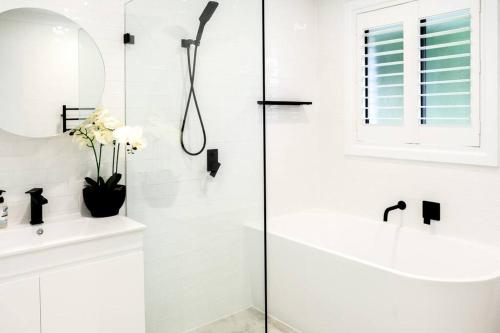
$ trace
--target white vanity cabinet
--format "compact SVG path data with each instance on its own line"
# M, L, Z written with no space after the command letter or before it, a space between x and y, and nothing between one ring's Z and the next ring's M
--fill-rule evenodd
M40 333L40 309L39 286L39 278L27 278L1 283L0 284L0 332L11 333Z
M137 253L78 266L45 274L40 277L41 301L41 322L44 333L73 333L106 332L129 333L144 332L144 326L143 261L141 253Z
M0 333L145 333L144 294L144 271L142 234L144 226L125 217L114 217L107 219L79 219L73 222L47 223L43 226L43 234L38 235L40 227L32 227L11 231L0 232Z

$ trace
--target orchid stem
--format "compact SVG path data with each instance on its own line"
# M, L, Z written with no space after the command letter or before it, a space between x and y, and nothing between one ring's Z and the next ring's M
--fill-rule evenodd
M102 155L102 149L103 145L101 144L100 143L99 154L98 167L98 171L97 178L99 182L100 175L100 171Z
M119 156L120 150L120 144L118 144L118 146L116 156L116 173L118 173Z
M90 143L90 147L92 148L94 155L95 160L96 162L97 176L97 180L99 180L100 168L99 161L95 147L93 140L88 136L88 132L87 131L83 132L84 131L79 130L80 133L85 136L85 137Z
M112 166L112 174L115 173L115 156L116 146L116 142L113 142L113 151Z

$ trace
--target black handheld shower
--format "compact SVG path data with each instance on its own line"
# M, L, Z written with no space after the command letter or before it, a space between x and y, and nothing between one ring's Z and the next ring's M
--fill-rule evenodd
M200 24L197 35L196 40L198 47L201 40L205 25L211 18L217 8L219 4L218 3L214 1L210 1L199 18Z
M197 35L196 40L188 39L181 39L181 46L187 50L187 55L190 85L190 89L182 123L181 132L181 147L186 153L192 156L196 156L202 153L206 146L207 140L206 133L202 118L200 109L194 88L196 68L197 53L206 23L209 21L217 8L219 4L214 1L209 1L199 19L200 23ZM185 147L184 140L184 132L191 99L193 99L202 130L203 138L203 144L200 150L196 152L191 152ZM192 44L195 47L192 67L191 64L191 54L190 49Z

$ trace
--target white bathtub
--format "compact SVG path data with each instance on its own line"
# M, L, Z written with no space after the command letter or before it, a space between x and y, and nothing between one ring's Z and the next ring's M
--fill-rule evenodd
M438 236L386 223L326 212L304 212L269 220L268 226L268 301L270 314L304 333L500 333L500 249ZM262 235L262 231L249 226L248 230L251 240L258 241ZM257 306L263 301L253 299Z

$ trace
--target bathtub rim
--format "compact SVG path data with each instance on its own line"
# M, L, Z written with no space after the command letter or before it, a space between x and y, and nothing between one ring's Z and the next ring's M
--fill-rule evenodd
M280 234L272 231L272 228L268 228L267 234L275 236L304 245L308 246L314 249L329 253L337 256L346 259L371 267L410 279L438 283L466 283L468 284L489 282L500 279L500 268L492 273L479 276L476 278L445 278L431 277L424 275L408 273L403 271L388 267L379 264L373 263L363 259L321 246L316 245L306 241L300 240L295 237ZM480 247L497 250L500 254L500 249L490 245L485 245L475 242L457 238L441 235L427 235L429 236L468 244L474 247ZM311 210L278 216L270 219L281 219L288 216L306 212L316 213L332 213L332 211L318 210ZM253 223L246 223L243 225L247 228L263 232L263 228ZM368 223L380 223L377 221L354 215L340 213L340 214L364 220ZM406 229L412 232L423 233L422 231L404 226L399 226L389 225L397 229ZM500 255L499 257L499 264L500 262Z

